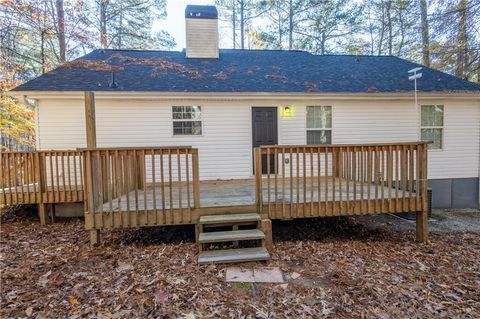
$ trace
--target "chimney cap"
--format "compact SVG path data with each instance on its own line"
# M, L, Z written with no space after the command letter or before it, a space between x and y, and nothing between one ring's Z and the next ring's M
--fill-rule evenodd
M185 9L185 18L202 19L218 19L218 12L216 7L215 6L207 5L187 5Z

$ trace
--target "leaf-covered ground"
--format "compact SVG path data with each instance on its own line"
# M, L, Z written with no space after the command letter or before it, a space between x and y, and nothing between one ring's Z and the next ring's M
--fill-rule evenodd
M1 303L0 318L30 317L35 318L227 318L352 318L476 318L480 312L480 234L468 233L432 233L430 245L415 244L413 231L396 231L384 228L371 230L352 219L322 219L274 223L274 251L269 266L280 266L287 278L286 284L231 284L225 282L224 273L227 266L221 265L198 266L195 261L196 249L192 227L177 227L103 232L103 245L91 249L81 220L70 220L43 227L33 218L7 218L2 221L1 234ZM243 266L267 265L250 263Z

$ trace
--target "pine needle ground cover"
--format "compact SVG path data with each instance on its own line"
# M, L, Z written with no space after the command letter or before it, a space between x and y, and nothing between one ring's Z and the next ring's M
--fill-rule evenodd
M273 259L264 265L280 267L286 280L283 284L229 283L225 282L225 265L197 266L195 257L197 251L193 227L177 227L106 232L102 246L91 249L82 220L67 220L52 225L42 226L32 217L15 215L3 218L1 228L1 302L0 317L5 318L220 318L349 318L353 317L376 318L438 318L475 318L480 312L480 234L471 232L431 233L429 245L415 244L413 230L401 231L388 228L371 229L353 219L317 219L274 223L274 244ZM256 263L249 263L245 267L255 267Z

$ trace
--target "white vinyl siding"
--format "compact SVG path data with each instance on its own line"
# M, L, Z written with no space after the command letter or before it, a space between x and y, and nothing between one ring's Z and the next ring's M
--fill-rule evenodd
M136 100L121 99L113 100L97 99L96 104L97 130L97 143L99 147L116 146L163 146L188 145L199 148L200 175L202 179L250 178L252 174L251 105L262 105L261 101L182 101ZM316 102L306 101L291 103L292 107L291 117L282 116L280 110L281 100L264 102L268 106L279 106L279 144L306 144L306 105L332 105L332 143L372 143L417 141L419 137L419 119L411 101L390 100L380 101L353 101L341 100ZM444 133L443 150L429 151L429 179L479 177L479 167L480 105L479 101L457 100L442 100L422 101L421 104L444 105ZM85 146L85 125L83 100L47 100L43 99L39 101L38 116L38 145L40 149L72 149ZM172 105L202 105L203 136L172 136Z

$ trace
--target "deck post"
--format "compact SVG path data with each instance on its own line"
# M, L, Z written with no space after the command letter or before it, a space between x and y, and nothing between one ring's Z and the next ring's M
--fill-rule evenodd
M254 163L255 179L256 185L255 189L256 193L256 199L257 211L260 215L262 213L263 205L263 200L262 179L262 156L261 149L262 148L258 147L254 149Z
M38 153L37 151L36 156L36 163L38 166L37 172L38 174L37 178L38 182L38 198L38 212L41 225L49 224L52 220L48 214L48 208L44 201L44 195L48 196L46 182L46 180L45 157L43 153Z
M90 232L90 244L94 246L99 245L100 243L100 231L97 229L91 229Z
M272 223L270 219L262 219L261 222L261 229L264 233L265 235L265 239L263 240L263 244L265 248L269 251L273 250L273 246L272 229Z
M191 150L192 158L192 170L193 188L194 204L194 208L199 208L200 206L200 189L199 168L199 164L198 149L193 149Z
M419 145L418 155L421 155L420 162L420 179L417 183L417 192L420 193L416 195L421 195L421 210L416 212L416 238L417 242L424 243L428 242L428 201L428 178L427 171L428 167L427 163L428 153L428 144Z
M90 243L97 246L100 242L100 233L98 229L95 229L95 213L99 203L98 188L97 173L96 175L98 163L90 150L88 150L84 153L86 162L87 163L85 172L87 184L86 185L87 192L85 194L85 200L87 211L91 216L93 229L90 230ZM96 134L95 107L95 98L93 92L85 92L85 109L86 131L86 143L88 149L95 148L97 147Z
M40 203L37 205L38 209L38 213L41 225L46 225L48 222L47 209L46 204L42 203Z

